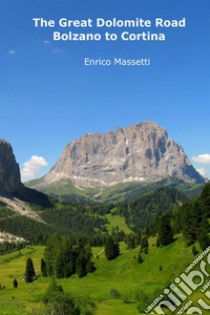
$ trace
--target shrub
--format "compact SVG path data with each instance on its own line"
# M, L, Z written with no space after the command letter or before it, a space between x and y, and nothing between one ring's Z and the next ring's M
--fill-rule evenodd
M121 297L121 295L119 291L118 290L113 288L113 289L110 290L110 297L114 299L117 299Z

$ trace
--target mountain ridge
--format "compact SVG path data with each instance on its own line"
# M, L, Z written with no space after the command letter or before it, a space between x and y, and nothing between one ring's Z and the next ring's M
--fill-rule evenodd
M20 170L19 165L16 160L12 147L6 140L0 139L0 204L4 205L15 213L17 213L22 216L32 217L31 218L37 221L42 221L40 217L35 213L31 209L29 203L34 204L41 206L49 207L51 204L47 196L42 193L29 188L24 186L21 181Z
M176 178L188 183L205 183L204 179L195 169L192 165L181 146L172 139L168 138L168 134L166 130L154 122L147 121L124 128L118 128L114 131L110 131L102 134L99 133L87 134L71 142L64 148L61 156L56 163L51 169L33 188L40 190L45 190L49 187L59 187L64 182L68 183L81 190L86 189L105 189L109 187L113 187L119 184L134 183L152 183L169 178Z
M9 143L2 139L0 139L0 192L7 193L12 193L18 189L21 185L20 172L19 165L16 161L15 157L13 153L12 147Z

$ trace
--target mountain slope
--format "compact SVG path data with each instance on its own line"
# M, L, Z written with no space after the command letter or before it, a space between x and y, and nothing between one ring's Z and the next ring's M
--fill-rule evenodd
M26 202L30 202L40 206L49 207L51 204L48 197L42 193L26 187L21 183L21 179L19 166L16 161L15 156L13 152L12 147L9 143L2 139L0 139L0 197L6 200L1 200L6 203L8 202L11 204L14 197Z
M126 222L130 228L137 232L141 232L148 226L152 224L157 224L157 219L165 214L170 212L177 207L188 202L189 200L184 194L173 188L167 188L161 188L151 192L145 194L133 201L129 202L124 202L118 205L118 210L120 215L122 215L126 218Z
M21 186L20 173L19 166L16 161L13 152L11 145L9 143L2 139L0 139L0 192L11 193L12 193Z
M52 205L48 197L42 193L26 187L21 183L19 166L15 158L11 145L6 141L1 139L0 142L0 220L0 224L1 242L11 240L17 240L19 235L21 237L21 231L29 227L29 223L25 228L20 222L30 222L32 227L46 225L46 223L37 211L34 211L34 205L38 208L43 207L48 208L52 206ZM15 233L16 236L10 236L14 233L15 229L7 223L7 228L5 224L8 220L14 221L14 225L18 226L20 233ZM4 232L9 232L9 234Z
M188 159L182 147L173 140L168 138L167 131L153 122L144 122L125 128L118 128L116 131L103 134L87 134L67 145L64 149L61 157L47 175L40 179L27 184L31 187L39 190L60 195L79 195L85 198L86 192L90 195L95 195L95 197L102 192L117 185L126 185L132 183L147 185L153 183L168 179L178 179L191 184L201 184L205 182L204 178L197 172Z

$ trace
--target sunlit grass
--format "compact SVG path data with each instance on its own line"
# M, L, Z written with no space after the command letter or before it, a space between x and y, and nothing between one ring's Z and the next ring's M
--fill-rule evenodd
M127 250L126 244L120 243L121 255L112 261L107 261L104 254L103 247L97 247L93 248L93 254L96 267L96 271L81 279L76 274L68 279L60 279L56 281L63 286L65 292L70 292L74 297L83 296L89 296L95 300L97 305L97 315L135 315L139 314L137 308L136 296L139 292L143 292L151 297L151 303L155 291L164 289L179 273L183 272L187 265L192 262L194 258L191 252L191 248L186 248L184 242L181 237L167 247L159 248L155 248L156 239L154 238L149 241L150 245L149 254L142 254L144 261L141 265L136 260L139 252L139 248L132 250ZM40 263L44 251L44 247L38 246L32 246L21 250L21 255L17 251L6 255L0 256L0 283L7 288L0 291L0 305L1 315L28 315L35 308L41 307L42 303L42 296L49 284L49 279L40 276L32 283L26 284L21 278L24 273L26 261L29 256L33 259L34 264L37 275L40 275ZM120 297L115 299L110 295L113 289L119 292ZM19 285L17 289L13 288L13 281L15 277L18 281ZM130 303L124 303L124 301L129 299Z

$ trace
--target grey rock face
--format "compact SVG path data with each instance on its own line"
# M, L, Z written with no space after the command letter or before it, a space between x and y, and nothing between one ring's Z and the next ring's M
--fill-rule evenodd
M15 191L19 188L21 184L20 175L20 171L19 166L16 161L13 152L11 145L5 141L1 139L0 140L0 192L11 193Z
M76 187L106 187L113 186L119 183L136 182L155 182L172 176L190 183L203 183L204 180L194 168L188 159L182 147L174 142L172 139L168 139L167 131L153 122L144 122L125 128L118 128L116 131L103 134L88 134L79 138L65 147L61 157L56 164L44 178L41 186L46 186L57 183L62 180L70 180Z

